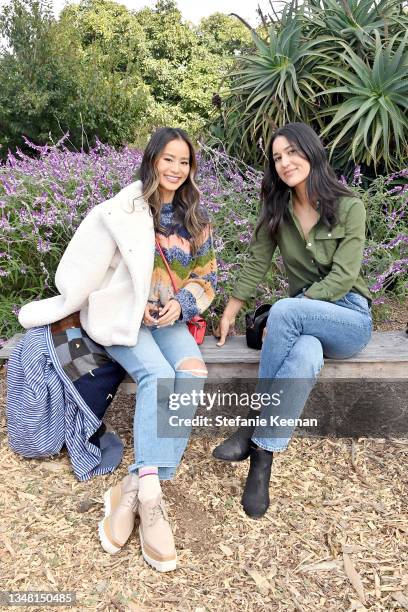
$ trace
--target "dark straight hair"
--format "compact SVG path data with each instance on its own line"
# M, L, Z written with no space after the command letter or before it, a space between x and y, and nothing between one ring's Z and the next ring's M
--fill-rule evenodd
M268 157L261 189L261 214L256 229L256 234L264 223L272 239L276 237L278 231L284 219L288 217L288 206L291 188L278 177L273 158L273 142L280 136L284 136L303 158L308 160L310 164L310 172L307 178L306 191L310 202L319 203L319 210L322 222L328 227L333 227L338 221L337 215L339 198L353 195L351 191L339 182L334 171L328 162L326 153L321 141L312 128L301 122L292 122L278 129L273 135L268 148Z
M157 162L163 150L170 141L181 140L187 144L189 151L190 172L183 184L176 191L173 198L174 214L174 219L186 228L191 237L192 254L196 254L198 239L208 224L208 220L200 203L200 193L195 181L197 170L197 162L193 144L185 131L179 128L163 127L156 130L150 139L145 149L139 173L143 188L143 197L149 204L153 215L155 230L160 231L160 214L163 202L161 201L159 187L159 176L157 170Z

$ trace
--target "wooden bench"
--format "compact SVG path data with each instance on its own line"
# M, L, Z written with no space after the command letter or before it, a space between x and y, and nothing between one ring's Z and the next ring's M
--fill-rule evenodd
M408 378L408 336L402 332L374 332L368 345L358 355L346 360L325 359L325 364L319 377L326 378ZM209 371L209 377L242 377L247 378L257 376L260 352L246 347L245 336L236 336L228 339L224 347L217 347L215 338L206 338L202 352Z
M319 426L309 435L355 437L408 437L408 338L404 331L395 332L374 332L371 340L364 350L352 358L345 360L326 359L317 384L308 401L303 414L305 418L318 417ZM253 384L257 376L260 352L247 347L243 336L229 337L226 344L221 348L216 346L216 339L207 336L201 348L208 370L207 390L214 390L223 385L232 390L238 389L241 384ZM17 334L0 349L0 359L6 360L21 335ZM127 377L119 389L126 394L135 393L136 386L131 379Z
M392 331L390 332L374 332L370 341L363 351L351 358L346 360L326 359L324 367L320 374L320 378L339 379L345 378L396 379L408 378L408 336L402 331ZM259 364L260 352L246 347L245 336L231 336L223 347L217 347L215 338L208 336L201 347L202 354L208 369L208 377L214 379L223 378L256 378ZM15 334L0 350L0 359L6 360L22 334ZM125 389L128 390L128 384L124 383Z

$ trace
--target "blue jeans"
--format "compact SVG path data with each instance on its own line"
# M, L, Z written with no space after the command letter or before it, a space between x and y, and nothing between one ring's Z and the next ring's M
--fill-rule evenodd
M271 395L283 391L280 397L280 404L277 409L271 403L263 408L261 418L267 420L267 425L256 427L252 439L259 447L272 451L281 451L286 449L294 429L292 425L280 426L269 417L279 414L279 419L294 419L299 418L324 362L323 356L338 359L349 358L363 349L370 339L372 328L371 312L366 298L356 293L350 292L335 303L305 298L302 294L293 298L282 299L275 303L269 313L267 324L267 333L263 343L260 361L258 391L265 392Z
M106 351L123 367L137 384L136 405L134 420L134 440L135 462L128 469L132 473L142 466L157 466L159 470L159 478L163 480L172 479L183 455L191 428L184 428L184 438L175 434L170 437L159 437L158 432L158 422L168 422L170 395L186 391L186 385L190 394L193 389L198 393L203 389L206 376L206 370L198 347L185 323L177 322L173 325L160 328L141 326L136 346L130 347L117 345L105 347ZM183 414L193 417L197 406L192 403L183 409ZM203 362L201 366L197 363L190 371L184 364L189 358Z

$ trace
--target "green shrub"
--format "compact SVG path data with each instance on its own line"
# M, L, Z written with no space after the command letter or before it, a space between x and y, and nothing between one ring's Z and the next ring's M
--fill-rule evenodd
M2 235L2 251L0 255L0 309L1 321L0 336L9 337L20 328L15 314L23 303L55 294L54 276L57 265L73 233L84 216L93 206L111 197L122 188L135 180L142 155L141 151L127 147L118 150L98 142L89 154L69 152L62 142L59 147L35 147L38 159L23 154L9 155L7 163L0 166L0 228ZM219 269L219 281L216 299L209 312L210 319L221 313L233 286L234 280L246 258L246 252L259 212L259 193L262 174L222 152L204 146L199 158L199 182L203 202L212 217L214 225L214 241ZM364 262L368 282L378 302L388 293L401 298L408 295L408 254L407 187L408 169L387 177L380 177L366 190L362 190L360 172L356 167L352 187L367 205L367 245ZM276 253L271 271L259 287L256 299L260 301L273 301L287 294L287 285L280 255ZM238 327L242 330L242 317Z

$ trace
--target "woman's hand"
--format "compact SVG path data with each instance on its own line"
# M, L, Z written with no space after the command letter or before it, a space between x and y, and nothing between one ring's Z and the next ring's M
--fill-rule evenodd
M218 325L214 332L215 337L219 338L219 342L217 342L217 346L221 347L225 344L226 338L230 331L230 327L234 325L236 316L244 303L243 301L231 296L229 300Z
M180 318L181 312L181 307L178 301L174 299L170 299L168 303L159 311L159 318L155 322L158 327L161 327L174 324Z
M226 339L230 332L230 328L234 325L235 321L235 317L228 316L227 312L225 310L220 320L218 325L214 331L214 337L219 338L219 342L217 342L217 346L224 346Z
M157 321L158 320L153 317L152 318L151 312L157 312L152 304L148 302L146 305L144 312L143 319L143 323L147 326L155 326L157 325Z

